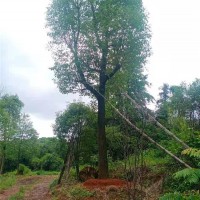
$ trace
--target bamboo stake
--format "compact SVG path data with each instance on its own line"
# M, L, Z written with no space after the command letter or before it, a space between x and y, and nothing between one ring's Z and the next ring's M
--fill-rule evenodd
M178 142L186 149L190 148L185 142L178 138L175 134L170 131L160 123L152 116L149 113L145 108L146 113L151 120L154 121L157 126L164 130L166 134L170 135L172 137ZM144 109L141 105L137 104L135 100L130 97L127 93L123 93L136 107L136 108L144 110L142 109Z

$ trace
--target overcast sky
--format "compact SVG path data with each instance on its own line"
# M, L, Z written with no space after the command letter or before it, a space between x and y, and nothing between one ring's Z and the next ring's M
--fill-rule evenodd
M53 74L49 69L53 64L50 52L47 51L47 47L48 39L46 35L45 24L45 13L49 0L0 0L0 88L6 92L12 94L18 94L19 98L25 103L24 111L30 115L35 127L41 136L51 136L53 135L51 126L55 119L56 112L64 109L68 103L78 99L78 96L66 95L61 95L52 80ZM178 84L183 81L190 82L196 78L200 78L200 1L196 0L143 0L145 6L149 14L149 20L152 32L152 55L146 67L149 77L149 81L152 85L149 91L156 98L158 94L158 89L163 83Z

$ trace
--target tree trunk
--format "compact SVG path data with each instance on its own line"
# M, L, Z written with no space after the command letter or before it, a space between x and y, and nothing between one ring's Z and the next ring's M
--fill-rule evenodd
M74 142L76 142L72 139L73 140L69 142L69 148L64 161L64 164L61 170L58 180L58 184L61 184L63 179L65 179L67 182L67 180L69 176L70 169L72 165L72 163L74 159Z
M105 128L105 98L104 100L105 92L105 86L104 86L100 88L100 91L99 91L102 96L99 96L98 101L98 146L99 160L98 164L99 170L99 179L108 178L108 168L107 151L106 137Z
M2 154L0 165L0 174L3 174L4 167L5 161L5 155L6 147L7 146L3 145L3 149Z

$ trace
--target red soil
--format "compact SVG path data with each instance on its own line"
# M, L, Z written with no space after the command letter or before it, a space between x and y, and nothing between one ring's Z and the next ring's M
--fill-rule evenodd
M86 181L83 183L83 187L84 186L89 189L99 188L103 189L107 187L108 186L112 186L119 187L119 188L127 186L127 184L128 182L123 180L115 179L90 179Z

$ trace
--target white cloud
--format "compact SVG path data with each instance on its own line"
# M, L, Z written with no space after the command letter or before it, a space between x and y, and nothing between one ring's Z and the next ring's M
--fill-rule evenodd
M145 6L147 10L150 14L149 19L152 29L152 44L153 54L148 65L149 76L149 80L153 85L151 91L155 97L158 95L158 87L164 83L175 84L179 84L183 81L191 82L196 78L200 78L200 61L199 57L200 53L200 24L199 26L200 16L199 9L200 5L200 1L196 0L150 0L143 0Z
M52 125L54 124L54 120L43 120L39 118L34 116L35 115L30 114L31 121L33 122L34 127L37 131L39 133L39 137L50 137L54 136L52 130Z

